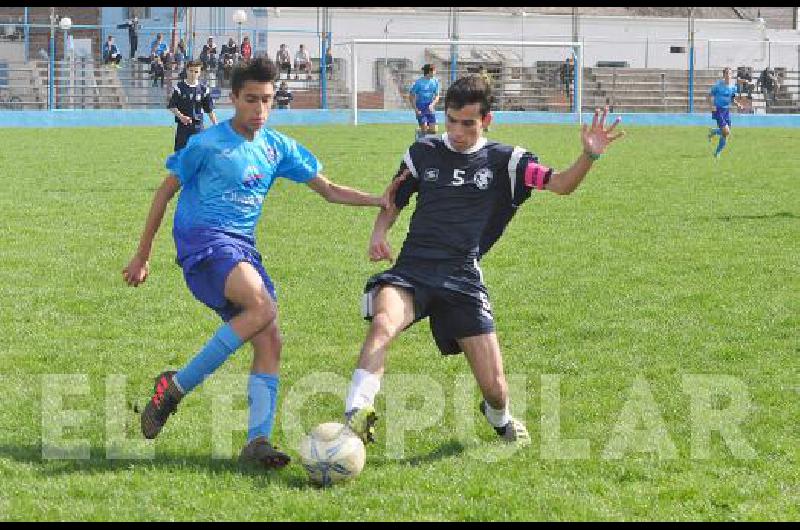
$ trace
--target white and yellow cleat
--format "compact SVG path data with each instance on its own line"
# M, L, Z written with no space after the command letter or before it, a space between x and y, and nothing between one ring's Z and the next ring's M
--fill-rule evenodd
M370 442L374 442L375 424L378 418L373 406L365 406L367 407L353 409L345 414L345 424L354 434L360 438L365 445Z
M506 442L517 445L521 447L530 445L531 441L530 436L524 423L512 417L505 426L499 427L493 427L501 439ZM482 414L486 415L486 406L485 401L482 401L479 407Z

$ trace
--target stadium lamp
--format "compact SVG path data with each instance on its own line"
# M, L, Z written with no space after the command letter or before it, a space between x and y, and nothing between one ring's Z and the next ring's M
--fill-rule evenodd
M62 17L59 22L59 26L63 31L67 31L71 28L72 24L72 21L70 17Z
M242 24L247 21L247 16L244 10L239 9L234 12L232 17L234 22L238 25L238 42L241 46L242 38Z
M245 11L240 9L236 10L233 14L233 19L234 23L241 25L241 24L245 23L247 19L247 15Z

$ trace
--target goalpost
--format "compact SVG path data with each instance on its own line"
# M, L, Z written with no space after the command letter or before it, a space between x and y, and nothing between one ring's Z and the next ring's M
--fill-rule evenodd
M350 85L351 93L352 125L358 125L358 61L359 57L358 48L364 45L378 45L387 46L408 45L450 46L452 51L457 47L472 46L489 47L495 50L502 47L509 49L522 48L559 48L571 50L574 60L571 80L574 97L571 102L571 112L579 125L582 121L581 113L582 97L582 67L584 60L582 42L564 41L517 41L429 39L380 39L376 38L366 39L355 38L347 42L350 48L351 76ZM438 76L442 77L450 72L440 71ZM452 58L457 58L457 52L453 52L451 59L452 65Z

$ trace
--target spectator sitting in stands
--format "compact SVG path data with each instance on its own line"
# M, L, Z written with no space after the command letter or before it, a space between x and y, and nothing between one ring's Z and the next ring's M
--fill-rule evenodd
M239 55L238 52L238 47L233 38L229 38L228 45L223 44L220 56L221 58L220 65L223 70L224 78L226 80L230 79L230 74L233 67L238 60Z
M279 73L285 69L287 74L287 80L291 73L291 57L288 49L286 44L281 44L276 54L276 59L275 61L278 66Z
M176 70L181 71L184 69L185 64L184 64L187 59L187 54L185 41L182 37L177 45L176 50L174 55L175 67Z
M213 40L213 37L209 37L207 43L203 48L200 55L200 59L203 65L203 70L216 70L217 64L217 47Z
M737 70L737 83L739 86L739 94L746 94L748 98L752 99L753 84L750 68L746 67L739 67Z
M163 35L160 33L158 33L155 40L151 44L151 57L154 55L158 56L161 60L163 64L167 64L170 60L170 55L167 43L163 41Z
M275 97L274 99L277 109L290 109L290 104L293 99L293 95L288 89L288 84L284 80L280 85L279 90L275 93Z
M154 55L151 62L150 69L151 76L153 80L152 86L154 87L158 86L158 81L160 78L160 85L163 89L164 83L164 79L165 69L160 57L158 55Z
M243 40L240 48L242 61L249 62L252 57L252 46L248 36L244 36Z
M774 72L771 68L767 67L762 72L759 78L758 83L762 92L767 100L774 104L776 95L779 88L779 84L776 76Z
M103 47L103 58L104 64L108 64L113 62L115 67L119 68L122 56L117 47L114 41L114 36L109 35L106 42Z
M303 44L300 44L295 56L294 65L296 73L295 74L295 79L298 79L298 73L303 72L309 74L310 70L311 60L308 52L305 48Z

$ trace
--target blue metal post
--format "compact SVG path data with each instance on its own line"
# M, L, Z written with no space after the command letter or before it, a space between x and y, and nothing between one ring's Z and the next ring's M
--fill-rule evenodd
M24 7L24 32L25 46L24 55L26 64L29 60L29 26L28 11L28 7Z
M320 63L321 96L321 109L327 109L327 52L330 46L330 35L328 34L322 37L322 53Z
M693 95L694 91L694 23L693 10L696 8L690 7L688 9L688 29L689 51L689 68L688 91L688 96L689 102L688 109L689 113L693 113L694 107L694 99Z
M693 113L694 106L693 103L694 81L694 47L692 42L689 51L689 78L688 87L689 109L689 113Z
M49 75L48 106L48 110L53 110L54 108L55 75L55 38L53 26L54 22L51 17L50 45L49 68Z
M574 47L572 51L573 59L573 72L571 72L573 80L573 84L572 88L573 92L572 103L572 111L579 114L582 111L579 107L578 88L582 82L578 75L582 73L582 66L580 63L580 54L576 53Z

